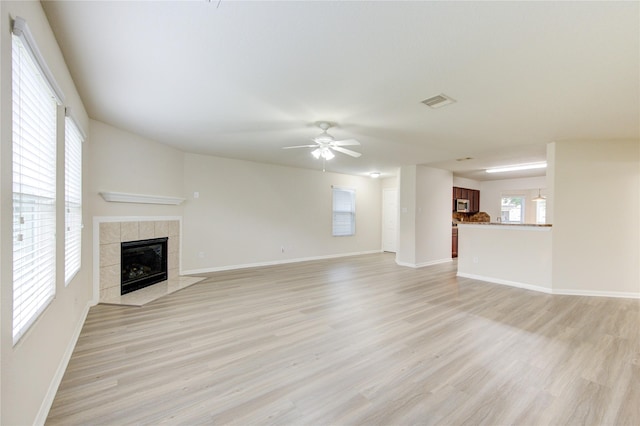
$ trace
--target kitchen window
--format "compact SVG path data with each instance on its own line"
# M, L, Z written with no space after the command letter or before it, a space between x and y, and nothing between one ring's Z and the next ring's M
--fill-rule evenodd
M536 223L539 224L545 224L546 222L546 200L539 200L537 201L536 202Z
M501 223L524 223L525 213L524 209L525 207L525 195L510 195L501 197Z

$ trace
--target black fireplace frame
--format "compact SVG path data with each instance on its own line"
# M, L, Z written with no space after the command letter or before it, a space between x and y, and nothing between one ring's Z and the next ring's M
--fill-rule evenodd
M168 279L168 270L167 266L168 260L168 252L167 247L168 237L159 238L125 242L121 242L121 295L149 286ZM156 245L160 245L161 257L159 271L136 278L131 279L126 276L127 272L125 269L125 256L127 250L138 249Z

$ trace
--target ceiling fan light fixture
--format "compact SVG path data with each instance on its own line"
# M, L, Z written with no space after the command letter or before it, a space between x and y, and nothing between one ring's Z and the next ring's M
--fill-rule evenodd
M330 160L334 158L335 156L331 151L331 150L327 148L323 148L322 157L326 160Z
M325 160L330 160L334 158L335 156L328 147L321 147L312 151L311 153L314 158L317 159L323 158Z
M311 140L316 144L309 145L286 146L281 149L307 148L313 148L311 155L316 159L322 158L324 162L333 159L336 155L333 151L356 158L360 157L361 153L343 147L346 146L359 146L360 144L357 140L353 139L336 140L333 136L327 133L327 130L334 125L328 122L317 122L316 125L322 129L322 133Z

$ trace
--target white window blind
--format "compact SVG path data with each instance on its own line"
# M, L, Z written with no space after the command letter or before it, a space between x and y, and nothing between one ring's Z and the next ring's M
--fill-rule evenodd
M67 285L80 268L81 264L82 209L82 143L84 138L79 128L71 117L67 116L65 119L65 285Z
M17 342L49 304L55 293L55 246L56 157L56 96L46 78L46 74L36 62L34 53L28 46L24 37L17 37L15 27L12 39L12 88L13 206L13 342Z
M333 187L333 236L350 236L355 234L355 189L349 189Z

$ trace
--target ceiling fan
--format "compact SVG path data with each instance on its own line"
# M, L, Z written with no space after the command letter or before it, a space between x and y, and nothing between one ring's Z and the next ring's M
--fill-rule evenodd
M355 146L360 144L356 139L337 140L326 131L333 126L332 123L326 122L317 122L316 125L323 131L319 135L312 139L315 144L283 147L283 149L304 148L316 148L310 153L317 159L330 160L336 157L332 151L334 151L345 154L356 158L361 156L361 154L350 149L342 148L345 146Z

